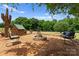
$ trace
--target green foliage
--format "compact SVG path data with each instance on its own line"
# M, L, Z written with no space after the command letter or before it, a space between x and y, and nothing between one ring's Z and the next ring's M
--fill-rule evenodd
M12 22L18 24L22 24L27 30L33 29L31 30L37 30L39 26L39 28L40 30L45 31L53 31L54 29L53 28L54 24L58 21L55 20L51 21L40 20L33 18L29 19L25 17L19 17L15 19L16 20Z
M69 27L69 24L67 23L61 22L57 22L53 27L55 31L60 31L58 32L67 31Z
M39 7L43 5L45 5L47 10L51 13L49 14L55 14L62 13L67 14L71 14L77 17L79 16L79 3L35 3L33 4L32 5L32 9L34 12L34 8L36 7L33 7L37 5L35 4L39 5L37 6ZM20 4L18 3L14 4L16 3L6 3L7 5L11 5L11 6L16 8L17 10L18 8L18 4L20 7ZM27 5L27 4L26 3L26 5Z
M31 28L32 24L31 22L33 21L31 21L25 17L19 17L15 19L14 23L23 25L26 29L27 29Z
M52 14L64 13L65 14L71 14L77 17L78 15L79 17L79 3L74 4L76 3L48 3L46 4L45 4L48 11Z
M0 23L0 28L3 28L3 23Z
M36 30L38 29L39 23L38 25L39 21L40 20L33 18L28 20L32 21L31 22L31 26L32 24L31 29Z
M45 31L58 31L62 32L60 31L71 30L73 27L77 32L79 29L79 18L72 18L74 19L70 18L71 19L67 18L63 20L58 21L56 20L49 21L34 19L36 18L29 19L25 17L19 17L14 20L16 21L12 21L12 23L21 24L27 29L30 30L28 29L36 30L39 26L40 30ZM73 3L69 4L71 3L46 3L44 4L38 4L38 6L40 6L45 5L47 9L50 13L51 14L57 14L62 13L70 15L73 15L77 17L79 16L79 3L75 3L77 4ZM13 3L9 5L12 5L10 6L17 8L17 5L19 4L15 4ZM0 27L3 27L3 23L2 24L1 22ZM34 3L32 7L35 5Z
M14 23L23 25L25 28L29 30L30 29L36 30L38 26L38 22L40 22L38 20L34 18L30 19L28 19L25 17L19 17L15 19Z
M20 24L21 24L28 30L32 29L33 30L37 30L39 26L39 29L42 31L59 31L60 32L68 30L73 30L71 29L78 31L79 29L79 18L67 18L62 20L56 21L58 20L47 21L43 20L39 20L34 18L29 19L25 17L20 17L16 18L13 22L13 23Z
M27 30L31 30L29 29L33 30L37 30L38 28L42 31L59 31L60 32L68 30L72 30L72 29L76 31L77 32L79 32L79 18L67 18L62 20L56 21L58 20L53 20L49 21L51 20L48 21L35 19L36 18L31 18L29 19L25 17L20 17L16 18L13 22L12 20L12 24L20 24L24 26ZM0 27L3 27L3 23L0 23Z

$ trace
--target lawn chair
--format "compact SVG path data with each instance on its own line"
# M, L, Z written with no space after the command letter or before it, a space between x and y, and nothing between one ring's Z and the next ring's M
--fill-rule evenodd
M75 36L75 32L70 31L67 31L63 32L63 37L69 39L73 39Z
M74 40L73 40L75 36L75 32L72 31L66 31L62 33L63 34L64 42L65 44L68 44L67 41L72 42L73 45L75 45ZM66 41L66 40L68 40Z
M9 31L9 43L6 44L7 47L14 45L16 45L22 42L19 41L19 39L20 37L17 35L12 35L11 31L10 33Z

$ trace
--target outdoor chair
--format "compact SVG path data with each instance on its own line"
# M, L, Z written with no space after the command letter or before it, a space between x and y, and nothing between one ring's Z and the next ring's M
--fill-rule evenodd
M73 39L75 36L75 32L70 31L67 31L63 32L63 37L69 39Z
M72 42L72 45L76 45L75 44L74 40L73 40L75 36L75 32L73 31L64 31L62 34L62 35L64 39L64 43L69 45L68 41L69 42Z

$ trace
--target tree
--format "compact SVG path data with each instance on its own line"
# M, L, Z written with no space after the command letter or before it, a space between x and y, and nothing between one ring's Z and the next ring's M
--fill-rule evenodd
M25 28L29 30L32 29L33 30L37 30L39 26L39 30L46 31L53 31L54 30L53 27L56 22L56 20L48 21L40 20L33 18L29 19L25 17L20 17L16 18L13 22L12 20L12 23L24 25Z
M44 4L37 4L40 6L41 5L45 5L48 11L51 15L56 14L63 13L64 14L73 15L77 17L79 16L79 10L78 12L79 8L78 9L79 5L79 4L75 4L71 3L73 4L65 3L46 3ZM53 27L55 23L54 22L54 21L49 22L51 21L45 22L47 21L41 22L40 21L40 26L39 23L39 21L38 20L34 20L34 17L32 21L28 19L27 21L25 20L23 20L19 21L18 19L18 23L20 24L20 23L24 25L26 29L34 29L35 30L38 26L42 27L41 28L41 30L49 30L50 31L54 29L54 27ZM76 21L71 19L65 19L67 20L63 20L62 22L67 23L70 25L73 25L74 24L76 29L78 29L79 27L78 28L78 23L76 19ZM18 4L11 4L13 8L14 6L16 9ZM9 3L8 5L10 5ZM33 5L35 5L34 3ZM69 18L69 17L68 16L68 18ZM21 19L22 19L22 18L21 17ZM23 19L24 19L24 18L23 17ZM60 20L60 22L61 22L61 21ZM27 24L26 25L26 23L27 23ZM76 23L77 23L77 24L76 25ZM41 25L42 24L44 25Z
M61 13L71 15L71 14L77 17L79 16L79 3L46 3L44 4L38 4L38 6L40 6L45 5L48 11L49 13L50 11L50 15L51 14L54 15L52 14L57 14Z
M53 27L54 25L57 21L56 20L48 21L43 20L39 20L39 26L42 31L53 31L54 30Z
M32 28L32 21L29 19L25 17L19 17L15 19L14 23L23 25L27 30L28 28L28 30Z
M24 25L25 28L29 30L31 29L32 30L37 30L39 27L39 30L44 31L61 31L59 32L67 30L71 30L72 28L76 30L76 31L79 30L79 18L66 18L62 20L57 20L59 21L55 20L49 21L51 20L47 21L43 20L39 20L34 18L29 19L25 17L20 17L16 18L13 22L12 20L12 23L20 24Z
M12 19L11 14L10 16L8 11L9 11L8 7L7 6L6 10L6 14L4 16L4 13L1 13L1 17L4 23L4 33L7 38L9 35L9 29L11 26L11 17Z
M23 25L27 30L34 29L32 30L36 30L38 26L39 21L38 20L38 19L33 18L29 19L25 17L19 17L15 19L14 23Z
M9 29L11 26L11 18L12 18L10 14L9 16L8 9L7 7L6 9L6 14L2 13L1 16L2 19L4 23L4 30L5 32L4 33L7 38L9 35Z
M39 21L40 20L33 18L31 18L32 28L33 30L37 30L39 26L39 23L38 25Z
M40 30L44 31L43 30L43 23L46 21L44 20L39 20L38 27L39 25Z
M42 24L42 30L45 31L53 31L53 25L54 25L53 21L44 21Z
M68 30L69 26L68 23L58 22L53 26L55 27L53 27L55 31L59 31L60 32Z

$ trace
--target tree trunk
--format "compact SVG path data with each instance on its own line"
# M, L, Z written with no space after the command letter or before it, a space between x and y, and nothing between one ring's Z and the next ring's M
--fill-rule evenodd
M4 33L7 38L9 35L9 31L11 20L11 15L8 15L8 8L6 8L6 12L5 16L2 12L1 17L3 19L4 25Z

